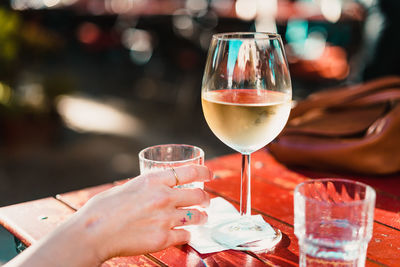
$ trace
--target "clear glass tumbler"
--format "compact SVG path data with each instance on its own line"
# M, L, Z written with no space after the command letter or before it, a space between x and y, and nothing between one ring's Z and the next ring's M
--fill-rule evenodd
M376 195L375 190L371 187L362 183L341 179L320 179L318 180L312 180L299 184L294 191L294 211L295 219L294 221L295 233L299 241L300 253L300 266L337 266L358 267L365 266L366 253L368 244L372 236L375 201Z
M172 167L176 167L186 165L195 164L204 165L204 151L200 148L195 146L182 144L165 144L163 145L158 145L146 148L139 152L139 156L140 172L142 174L150 172L159 170L168 169ZM180 185L177 187L186 188L204 188L204 182L195 182L190 184Z

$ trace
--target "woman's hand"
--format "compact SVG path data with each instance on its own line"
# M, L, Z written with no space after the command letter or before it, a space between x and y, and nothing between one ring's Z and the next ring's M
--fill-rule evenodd
M137 255L161 250L169 246L187 243L190 238L189 232L183 229L175 229L175 227L196 224L204 224L207 220L207 214L189 206L199 205L205 207L209 205L209 195L200 189L193 189L173 188L176 184L175 174L172 169L169 170L146 174L133 179L122 185L113 188L97 195L78 211L75 218L81 220L92 241L99 259L103 261L114 256ZM207 167L199 165L190 165L175 168L176 173L180 184L190 183L196 181L209 181L212 176Z
M191 207L192 205L209 206L209 195L200 189L187 189L173 188L178 180L180 184L190 183L196 181L209 181L212 176L207 167L199 165L176 167L177 181L172 169L139 176L120 186L114 187L95 196L69 219L50 234L31 246L7 264L6 267L23 266L35 267L52 266L95 266L114 256L137 255L161 250L169 246L187 243L190 238L189 232L183 229L175 229L175 227L194 224L201 224L207 221L207 214Z

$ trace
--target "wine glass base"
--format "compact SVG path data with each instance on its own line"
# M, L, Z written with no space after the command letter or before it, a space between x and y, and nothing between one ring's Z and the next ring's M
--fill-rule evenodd
M242 217L239 221L234 221L214 227L212 234L212 238L217 242L230 249L255 252L266 252L275 248L282 238L282 234L280 230L272 227L263 220L261 216Z
M265 238L261 240L250 242L243 244L237 246L233 248L232 249L244 251L249 251L257 253L266 252L273 250L277 244L281 241L282 237L282 233L279 229L275 229L276 234L272 237Z

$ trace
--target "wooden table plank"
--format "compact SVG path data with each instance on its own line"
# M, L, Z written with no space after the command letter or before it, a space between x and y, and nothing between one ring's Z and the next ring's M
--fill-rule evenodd
M51 197L22 203L0 208L0 224L27 246L30 245L49 233L71 216L75 211L59 201Z
M161 266L150 259L144 256L132 256L130 257L116 257L109 260L105 262L100 266L105 267L120 267L143 266L150 267L157 266Z
M230 250L216 253L202 254L199 253L189 246L187 245L177 247L170 247L164 250L154 253L150 254L166 265L171 267L176 266L176 267L185 266L253 266L266 266L263 262L252 256L243 252Z

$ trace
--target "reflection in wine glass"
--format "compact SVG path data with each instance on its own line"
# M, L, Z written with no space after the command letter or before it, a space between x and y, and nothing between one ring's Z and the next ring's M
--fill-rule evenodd
M211 41L202 84L202 101L203 113L210 128L217 137L227 145L242 154L242 168L240 210L241 215L239 219L216 228L213 234L214 239L218 242L232 248L244 250L259 251L272 248L282 238L279 230L274 231L261 217L251 216L251 193L250 154L263 147L270 142L280 133L287 121L291 106L291 84L288 66L281 39L278 34L264 33L225 33L214 35Z

